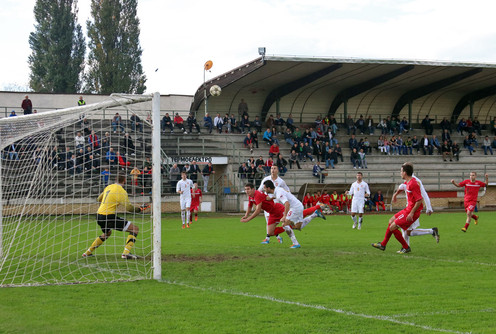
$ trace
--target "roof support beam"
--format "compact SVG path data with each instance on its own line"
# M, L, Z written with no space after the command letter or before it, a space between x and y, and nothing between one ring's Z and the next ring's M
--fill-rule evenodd
M402 95L397 101L393 109L391 116L394 117L398 117L403 107L409 103L412 103L414 100L429 94L435 91L443 88L465 79L481 72L483 70L480 68L476 68L471 70L431 83L417 88L407 92Z
M337 70L343 66L340 64L334 64L323 69L288 83L276 88L269 93L266 98L263 105L261 112L261 120L265 120L268 112L271 107L273 103L282 97L289 94L294 91L308 84Z
M496 86L490 86L485 88L475 91L469 93L465 95L459 100L454 109L450 120L452 124L456 124L457 119L463 110L467 105L473 105L473 103L477 101L496 94Z
M396 70L390 72L376 77L369 80L348 88L338 93L331 104L328 112L328 116L334 115L341 104L348 101L351 98L375 87L379 85L397 77L411 70L415 67L413 65L409 65L400 68ZM344 119L346 120L347 116L345 114Z

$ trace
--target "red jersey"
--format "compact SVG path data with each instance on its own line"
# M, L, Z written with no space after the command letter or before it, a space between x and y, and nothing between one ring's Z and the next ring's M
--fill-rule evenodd
M477 180L473 182L472 182L468 179L461 182L460 185L465 187L464 201L467 203L476 203L477 201L479 191L481 187L486 187L486 183Z
M408 182L406 182L406 187L407 185L406 192L408 204L406 210L409 214L417 202L422 200L422 197L419 183L416 179L412 177L412 179ZM421 204L417 211L422 210L423 206L422 204Z
M198 206L199 206L201 197L202 197L202 192L200 188L199 188L195 190L192 187L191 189L191 195L192 193L191 200L191 207Z
M323 204L330 205L330 200L331 198L329 194L323 194L321 197L321 201Z
M312 203L313 201L311 196L305 196L303 200L303 205L312 205Z
M276 215L284 212L285 207L281 204L280 203L276 203L272 200L268 200L266 199L267 195L257 190L256 190L253 198L250 198L250 203L254 203L256 205L262 203L262 210L272 215L272 214L276 214Z

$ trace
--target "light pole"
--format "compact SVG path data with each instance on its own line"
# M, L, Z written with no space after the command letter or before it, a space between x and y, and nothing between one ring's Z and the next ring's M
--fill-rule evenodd
M210 60L208 60L204 65L204 99L205 115L206 117L208 106L207 108L208 102L207 98L206 81L206 71L208 71L212 68L213 64L214 63Z

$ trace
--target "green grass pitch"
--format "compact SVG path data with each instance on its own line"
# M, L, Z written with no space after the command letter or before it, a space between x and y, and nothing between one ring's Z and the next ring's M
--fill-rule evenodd
M390 215L366 215L362 230L353 230L351 218L347 215L327 216L327 220L315 219L301 232L296 231L302 249L289 249L290 240L285 235L283 244L278 244L273 237L269 245L259 244L265 235L265 224L262 216L248 223L239 223L240 216L200 214L200 220L183 231L178 215L165 215L163 219L163 281L141 281L106 284L88 284L0 289L0 332L15 333L52 333L56 332L79 333L149 333L465 333L496 333L496 272L494 212L481 212L478 226L472 223L467 233L460 232L465 220L464 213L440 213L421 217L421 227L438 227L442 238L438 245L430 235L411 237L412 254L398 255L399 243L392 237L385 252L372 248L370 243L382 240Z

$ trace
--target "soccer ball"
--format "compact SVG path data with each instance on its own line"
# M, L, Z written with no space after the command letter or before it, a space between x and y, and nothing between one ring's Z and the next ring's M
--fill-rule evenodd
M210 87L209 91L212 96L218 96L220 95L222 91L220 86L216 85L214 85Z

